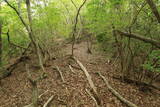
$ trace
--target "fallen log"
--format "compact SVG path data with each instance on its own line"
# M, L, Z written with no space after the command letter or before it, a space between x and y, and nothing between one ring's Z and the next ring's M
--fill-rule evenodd
M121 81L121 82L132 83L133 83L138 86L145 87L145 86L148 87L155 89L160 91L160 88L148 83L136 80L131 80L133 79L128 78L125 76L124 76L122 81L122 77L117 77L113 76L113 78Z
M99 106L100 104L101 106L101 101L98 94L95 86L92 80L90 75L86 69L83 65L77 58L73 57L73 58L82 70L86 76L90 86L93 92L93 94Z
M138 107L138 106L129 101L120 95L116 90L111 87L109 83L103 75L99 72L98 71L98 75L102 78L106 85L109 91L115 96L122 102L125 104L129 107Z
M115 30L113 31L117 34L121 34L119 35L124 36L132 38L143 41L143 42L152 44L153 45L160 49L160 42L156 40L149 38L147 38L147 37L136 34L132 34L125 32L123 32L119 30Z

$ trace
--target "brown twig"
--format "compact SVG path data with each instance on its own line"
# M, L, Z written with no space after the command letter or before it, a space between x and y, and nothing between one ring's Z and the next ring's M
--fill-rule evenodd
M53 100L54 96L52 95L43 106L44 107L48 107L49 103Z
M58 71L63 83L65 83L65 81L62 73L58 66L56 66L56 70Z

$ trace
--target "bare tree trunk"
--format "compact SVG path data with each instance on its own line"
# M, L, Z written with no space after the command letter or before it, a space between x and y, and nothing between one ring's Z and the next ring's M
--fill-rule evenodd
M75 19L75 22L73 30L72 39L72 57L74 54L74 48L76 37L75 35L76 33L78 21L78 17L80 13L82 7L83 7L87 0L84 0L83 2L78 9L77 12Z
M153 13L157 19L160 24L160 15L156 6L153 1L154 0L146 0L146 1L150 7Z
M29 22L30 26L29 24L30 27L29 36L33 44L38 58L39 62L39 64L41 68L43 71L44 73L45 71L45 69L44 68L42 59L39 47L35 37L34 32L33 34L32 22L31 9L30 0L26 0L27 11L28 15Z
M2 21L0 19L0 68L2 64ZM1 2L0 4L0 11L1 9Z
M0 21L0 68L2 64L2 34L1 36L2 32L2 23Z

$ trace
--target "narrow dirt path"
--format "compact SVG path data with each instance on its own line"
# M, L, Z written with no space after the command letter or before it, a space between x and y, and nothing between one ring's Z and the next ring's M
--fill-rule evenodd
M38 84L39 93L41 94L47 92L40 98L39 103L40 107L48 100L50 96L54 95L54 97L50 107L96 107L94 102L87 93L86 89L91 90L87 80L85 74L81 71L76 63L68 58L67 55L71 53L71 47L69 43L65 46L61 47L62 48L60 52L58 52L59 57L55 60L49 61L46 67L47 78L40 82ZM116 69L111 65L107 63L108 61L107 57L100 52L93 50L93 54L88 54L86 45L85 41L75 45L75 55L83 64L87 69L89 73L92 77L93 82L94 82L101 99L102 99L102 107L127 107L122 103L108 91L104 83L100 77L95 72L101 72L109 81L112 87L116 90L124 97L130 101L134 103L140 107L160 107L160 99L159 94L146 93L139 91L138 87L121 82L112 78L113 75L117 75ZM0 91L0 107L22 107L25 105L30 104L31 100L31 88L29 83L27 79L27 74L24 69L24 65L22 62L15 70L12 76L9 77L2 80L3 91ZM58 72L52 67L58 66L61 71L65 81L65 83L63 83L60 77ZM30 69L36 75L40 74L39 69L31 66ZM75 73L71 72L68 65L72 65Z

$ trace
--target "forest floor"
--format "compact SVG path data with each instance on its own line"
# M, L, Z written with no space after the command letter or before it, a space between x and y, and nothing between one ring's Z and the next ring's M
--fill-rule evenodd
M83 71L81 71L76 63L72 60L67 57L71 52L71 44L66 44L62 46L64 47L59 47L59 51L55 52L57 58L52 60L48 61L45 67L47 76L47 78L43 80L38 82L39 95L40 94L44 93L39 100L40 107L42 107L45 102L53 95L54 97L49 107L95 107L95 102L91 98L86 91L86 89L90 91L91 89L89 85L86 77ZM91 76L101 100L102 100L102 107L128 107L115 97L107 88L105 84L101 78L95 72L101 72L106 78L111 86L125 98L135 104L139 107L160 107L160 92L155 91L151 92L144 92L140 91L138 87L133 84L124 83L112 77L119 75L117 71L118 71L116 64L108 63L108 59L106 55L102 52L96 50L96 48L93 49L93 54L88 54L87 51L86 42L83 41L75 45L75 55L84 65ZM27 78L27 73L25 69L24 63L19 64L12 74L12 75L2 80L1 83L2 88L0 91L0 107L22 107L31 103L31 98L32 92L30 84ZM33 59L29 62L30 66L30 69L34 75L38 75L41 73L38 67L34 66ZM65 84L61 79L58 72L53 67L58 66L61 71L65 81ZM73 66L74 74L69 68L69 64Z

